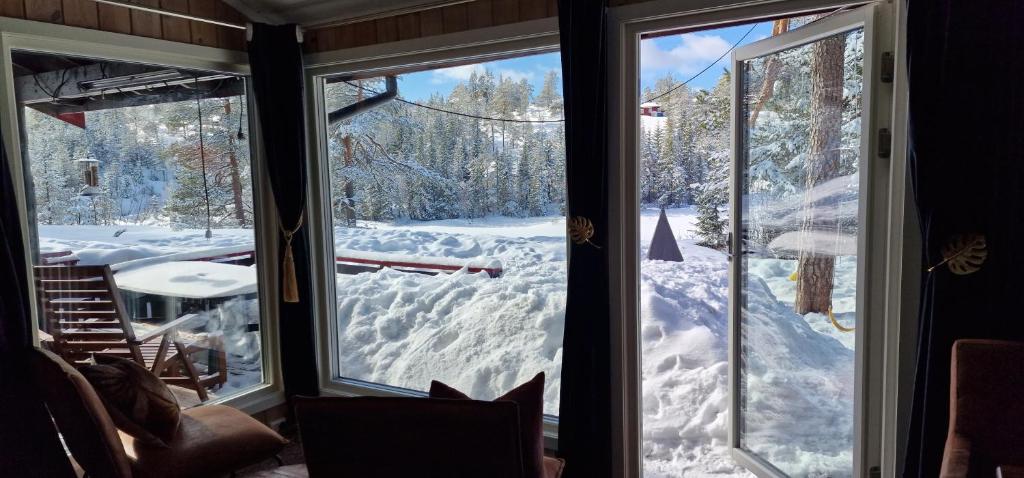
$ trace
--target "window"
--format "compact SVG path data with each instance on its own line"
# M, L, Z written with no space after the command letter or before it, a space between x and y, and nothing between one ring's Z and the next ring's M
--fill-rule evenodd
M434 379L445 382L478 399L492 399L541 372L546 372L545 413L558 415L561 351L566 289L565 158L559 55L549 53L386 76L332 75L316 77L322 88L323 154L320 174L328 184L322 197L333 243L330 272L336 296L334 320L329 325L334 381L356 387L356 393L386 390L392 393L422 394ZM391 88L397 89L397 98L368 109Z
M86 361L92 353L119 355L153 366L165 344L167 364L160 372L171 384L193 389L195 394L179 394L186 406L205 400L226 398L265 383L260 285L256 259L256 222L245 77L226 73L15 50L12 59L37 287L41 342L70 361Z

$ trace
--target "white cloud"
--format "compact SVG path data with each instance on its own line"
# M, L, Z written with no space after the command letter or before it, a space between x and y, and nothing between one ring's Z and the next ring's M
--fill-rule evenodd
M653 40L641 41L641 69L648 71L656 71L673 70L685 75L692 75L703 69L713 62L731 47L731 43L719 36L697 33L679 34L680 43L671 49L663 49ZM722 58L722 63L729 62L729 57Z
M485 73L485 68L480 64L473 64L471 65L464 65L439 69L432 71L432 83L438 84L453 80L458 81L467 81L475 71L479 75Z

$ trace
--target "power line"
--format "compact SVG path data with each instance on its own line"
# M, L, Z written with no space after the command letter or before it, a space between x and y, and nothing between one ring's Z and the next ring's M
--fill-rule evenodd
M755 24L727 50L714 61L706 67L680 84L673 87L663 93L647 99L643 102L650 102L663 97L684 86L706 72L720 61L727 55L737 48L742 41L759 25Z
M480 116L443 109L410 101L400 97L396 97L395 100L406 104L438 112L445 113L470 118L491 121L495 121L517 123L553 123L564 122L564 119L546 120L525 120L519 119L497 118ZM381 93L372 89L353 83L349 81L345 81L345 83L376 95Z

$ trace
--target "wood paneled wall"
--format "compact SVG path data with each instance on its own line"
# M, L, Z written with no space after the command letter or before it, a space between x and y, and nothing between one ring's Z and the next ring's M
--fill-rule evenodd
M406 40L552 17L557 15L557 0L477 0L468 3L351 24L306 31L304 46L306 52L320 52L402 40Z
M0 16L11 17L167 40L242 51L246 50L245 31L104 4L99 4L92 0L0 0ZM241 13L219 0L135 0L137 3L158 8L236 23L243 23L247 20Z

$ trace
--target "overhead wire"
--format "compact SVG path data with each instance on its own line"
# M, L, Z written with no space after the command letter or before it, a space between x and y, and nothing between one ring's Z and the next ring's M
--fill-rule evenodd
M709 70L729 54L737 48L758 25L756 22L752 27L734 43L732 45L729 49L722 53L719 57L697 73L681 83L658 95L651 97L643 102L651 102L667 95L686 85Z

